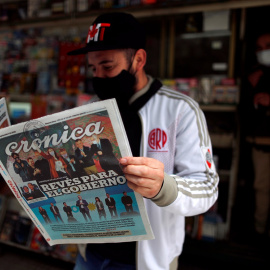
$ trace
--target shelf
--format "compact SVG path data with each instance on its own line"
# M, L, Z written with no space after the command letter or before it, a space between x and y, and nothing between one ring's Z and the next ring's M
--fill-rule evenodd
M128 12L132 14L138 18L142 18L162 16L170 16L180 14L193 13L200 12L221 10L232 9L239 9L263 6L270 5L270 0L236 0L232 1L228 1L212 3L199 3L191 4L189 3L181 4L173 2L157 4L146 6L137 6L121 8L99 9L88 12L66 14L60 15L55 15L43 18L36 18L9 22L1 22L0 30L9 30L10 28L17 29L23 29L37 27L56 27L55 23L57 22L57 26L72 26L82 24L88 24L95 19L98 14L106 12L111 12L111 10Z
M224 112L235 112L237 108L237 105L236 104L228 105L223 105L219 104L221 105L213 104L205 105L201 104L200 107L203 111Z
M34 251L32 252L40 253L45 255L49 255L49 253L42 251L38 251L30 248L30 247L23 245L15 243L10 241L0 240L0 243L4 244L18 248L29 251Z
M234 138L234 134L216 134L210 133L211 143L212 141L212 146L218 148L232 148L233 146Z
M47 251L37 250L30 248L30 247L8 241L0 240L0 243L17 248L22 249L28 251L35 252L33 253L41 254L45 256L51 256L56 259L67 262L68 263L74 263L74 261L69 260L56 255Z
M230 176L231 172L231 170L229 170L219 169L218 172L219 175L228 176Z
M246 138L247 142L252 143L256 143L258 145L268 145L269 147L270 143L270 137L248 137Z
M190 39L205 38L218 37L231 36L231 31L227 30L220 30L218 31L211 31L195 33L189 33L183 34L179 37L182 39Z

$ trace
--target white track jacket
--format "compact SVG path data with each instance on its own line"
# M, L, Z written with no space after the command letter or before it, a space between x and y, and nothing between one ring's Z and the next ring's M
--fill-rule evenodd
M140 150L141 156L149 157L157 159L164 163L166 175L162 189L158 195L153 199L144 199L146 208L153 231L155 236L155 240L144 240L138 242L137 251L137 269L142 270L169 270L169 265L173 259L181 253L185 234L185 216L191 216L206 212L214 203L218 196L218 183L219 179L212 158L212 148L204 115L196 102L187 96L163 86L148 101L139 111L142 127L141 149ZM82 256L86 249L80 246Z
M166 173L173 176L177 185L177 194L175 200L167 206L159 206L149 199L144 199L151 225L155 236L155 240L139 241L138 246L137 269L142 270L167 270L173 259L181 253L185 234L185 216L193 216L207 211L214 203L218 196L218 176L212 158L212 148L204 115L196 102L187 96L170 89L163 85L159 90L146 104L139 112L141 118L143 134L142 133L141 156L151 157L159 160L164 163ZM170 197L170 194L164 194L164 197Z

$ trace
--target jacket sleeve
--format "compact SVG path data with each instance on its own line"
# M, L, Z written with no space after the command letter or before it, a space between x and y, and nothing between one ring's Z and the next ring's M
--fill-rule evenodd
M196 102L190 100L185 107L178 119L176 136L175 141L174 168L174 174L169 175L165 175L163 186L158 195L151 200L159 206L164 207L169 211L186 216L196 215L207 211L215 202L218 196L218 184L219 178L217 174L215 166L213 162L212 147L204 115L198 106Z

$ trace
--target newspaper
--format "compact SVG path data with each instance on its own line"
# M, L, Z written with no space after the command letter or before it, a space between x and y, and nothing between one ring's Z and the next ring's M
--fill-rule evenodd
M11 125L7 109L6 102L5 98L4 97L0 99L0 129Z
M126 179L118 161L120 157L131 156L131 152L127 138L115 100L109 100L96 102L26 122L14 125L0 130L0 170L3 177L19 202L50 245L70 243L89 243L122 242L153 239L153 233L146 212L142 196L129 188Z

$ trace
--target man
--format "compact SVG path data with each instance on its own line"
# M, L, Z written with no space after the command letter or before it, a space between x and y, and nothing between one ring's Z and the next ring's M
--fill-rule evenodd
M75 151L75 155L79 160L86 174L89 175L95 173L99 172L98 171L95 165L93 158L93 154L94 154L91 150L91 148L84 145L81 139L77 139L75 142L76 147L77 147Z
M34 151L35 159L36 159L35 163L35 167L40 170L41 174L42 175L38 175L40 179L37 180L45 180L52 179L52 177L50 171L50 166L48 161L42 157L40 153L38 151Z
M132 213L133 212L133 208L132 204L133 202L131 197L127 195L127 194L124 190L123 195L125 196L122 196L121 200L125 207L127 213L130 212Z
M31 194L33 198L34 199L42 197L45 197L45 195L40 191L38 187L33 185L32 183L28 183L28 187L30 190Z
M76 206L78 206L80 211L82 214L86 222L87 222L87 220L86 216L88 217L89 221L93 221L92 220L88 206L88 204L86 200L82 199L83 198L79 195L78 194L78 199L76 203Z
M66 204L66 202L63 202L64 208L63 206L63 211L67 214L68 222L77 222L77 221L74 217L72 213L72 211L71 207Z
M27 161L23 160L20 159L19 154L15 153L10 154L15 161L13 164L14 169L15 173L19 174L23 182L26 182L31 180L30 175L29 177L28 169L29 165L28 165Z
M119 162L117 158L115 156L113 152L113 148L111 143L108 139L104 138L100 138L95 134L94 134L89 138L92 142L91 148L93 152L94 153L98 156L101 168L105 171L112 170L113 170L119 175L123 174L123 172L120 166L119 167Z
M270 231L269 221L270 215L270 31L259 34L256 40L256 49L257 63L255 67L248 77L248 84L245 89L247 93L246 105L242 119L247 133L247 139L249 143L252 143L252 158L254 169L254 174L255 206L254 221L255 235L258 240L263 239Z
M106 213L105 211L103 202L101 201L99 197L95 197L95 205L99 215L99 217L100 221L102 216L103 216L106 221Z
M33 193L32 195L28 187L27 186L23 186L23 196L24 196L26 200L30 200L34 199L33 197Z
M110 197L110 194L106 193L106 197L107 197L105 200L105 202L108 207L111 217L112 218L117 218L118 216L117 212L116 205L114 198Z
M146 62L145 40L144 29L134 17L129 14L121 13L106 13L98 17L90 27L86 41L86 46L80 49L69 53L70 55L87 54L88 63L93 73L93 88L100 99L116 98L131 147L133 157L124 157L120 159L129 187L143 196L150 221L155 236L155 240L123 243L91 244L80 246L80 254L77 259L75 269L100 269L106 261L107 269L164 269L168 270L172 260L181 253L185 233L184 228L185 216L197 215L206 211L214 204L218 195L218 178L212 159L212 150L204 116L197 103L188 97L165 87L157 80L147 75L144 70Z
M58 207L53 204L54 203L50 203L51 207L50 205L50 210L53 214L57 222L58 223L59 223L58 219L61 220L62 223L64 223L60 214Z
M35 166L35 162L34 161L30 156L27 160L27 161L29 165L28 170L31 180L37 180L35 181L45 180L46 178L46 177L40 169Z
M85 175L83 168L80 163L78 158L73 155L68 155L66 149L62 148L60 149L60 153L63 159L67 166L67 170L69 174L72 178L79 177Z

